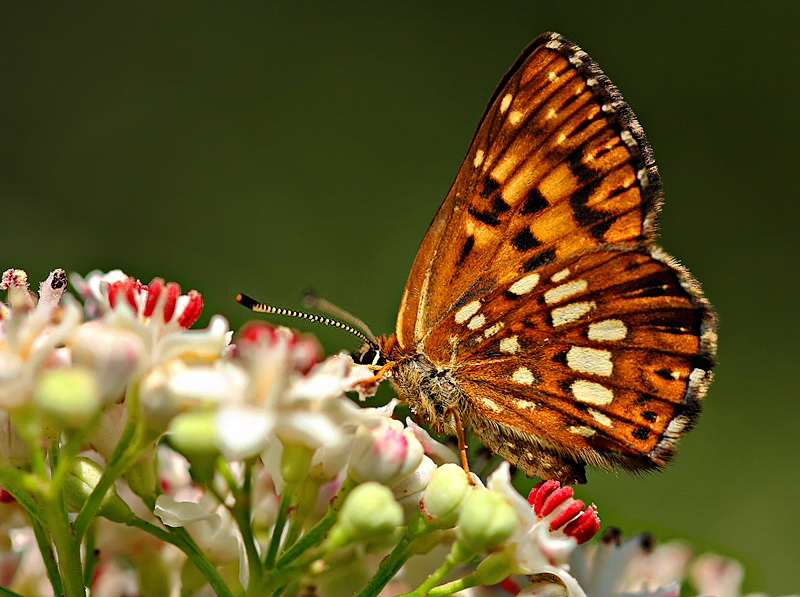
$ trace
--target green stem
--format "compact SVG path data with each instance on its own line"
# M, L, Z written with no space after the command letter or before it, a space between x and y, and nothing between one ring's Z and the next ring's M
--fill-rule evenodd
M219 597L233 597L233 594L215 567L207 558L184 528L170 529L173 540L171 542L182 550L203 575L206 579L214 592Z
M399 542L392 551L381 563L377 571L362 590L357 593L354 597L376 597L385 586L397 573L400 569L414 553L408 549L412 541L430 532L434 529L426 524L421 513L417 513L410 522Z
M326 513L309 531L290 547L277 559L277 568L283 568L289 565L295 559L309 549L321 543L327 533L335 523L337 519L339 511L347 496L357 484L357 483L348 477L343 484L339 491L335 500L331 505Z
M48 516L48 528L52 536L58 558L58 565L63 586L63 590L61 594L65 597L85 597L86 593L83 581L83 572L80 554L80 540L76 537L70 524L63 498L60 488L53 486L53 493L45 505L45 510Z
M99 553L96 549L96 525L92 525L87 533L84 548L84 585L88 587L91 586L91 582L97 565L99 562Z
M42 496L46 490L46 483L37 478L32 475L22 473L16 470L0 467L0 484L25 510L31 517L43 525L47 524L45 513L38 502L25 490L36 493L37 495Z
M480 583L476 575L473 573L463 578L440 585L432 589L427 593L428 597L444 597L465 589L478 586Z
M424 597L454 569L465 561L464 557L465 553L457 541L445 560L439 568L435 571L416 589L401 597Z
M62 583L51 541L45 529L40 520L31 515L29 517L38 547L46 568L47 575L53 589L54 595L60 595L62 592Z
M0 596L5 597L25 597L15 592L5 587L1 586L0 587Z
M268 570L274 568L279 546L283 534L283 530L288 516L288 512L293 498L293 491L289 485L285 485L284 490L281 496L279 507L271 538L264 561L264 567Z

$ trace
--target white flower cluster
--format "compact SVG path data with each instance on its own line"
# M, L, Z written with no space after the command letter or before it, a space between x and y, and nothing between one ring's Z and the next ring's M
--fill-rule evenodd
M619 546L613 534L587 550L584 545L600 528L596 510L573 497L572 489L551 481L537 485L526 501L511 485L509 465L503 462L486 481L464 474L454 453L408 419L406 425L392 417L396 401L379 408L363 408L345 393L373 393L372 371L342 354L323 359L316 339L262 323L247 324L234 339L225 318L213 315L207 329L188 330L201 314L202 297L157 278L146 286L117 270L71 279L84 304L64 292L68 283L62 270L53 271L36 294L29 291L25 271L7 270L0 285L8 293L0 311L0 583L10 595L120 596L127 595L300 595L344 596L480 594L481 587L496 584L524 595L606 596L628 591L677 596L676 574L666 574L659 558L640 541Z

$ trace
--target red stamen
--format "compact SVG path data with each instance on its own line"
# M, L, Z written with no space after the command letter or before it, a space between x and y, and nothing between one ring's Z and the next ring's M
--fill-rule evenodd
M564 509L565 510L553 519L550 524L549 529L553 531L565 525L582 512L585 504L582 500L572 500L572 502Z
M535 497L533 506L535 515L540 518L545 517L542 513L542 508L549 495L558 489L560 486L559 482L551 479L543 483L539 489Z
M590 506L585 512L567 525L564 529L564 533L576 539L578 544L584 543L592 538L598 531L600 527L600 519L594 506Z
M178 319L178 324L184 328L188 328L198 320L203 308L203 299L199 292L192 290L187 294L189 301Z
M154 311L165 284L164 279L156 277L151 281L148 288L147 297L143 313L144 317L151 317Z
M124 293L125 298L135 313L138 312L138 306L136 300L136 295L140 285L140 283L132 278L129 278L122 283L123 285L122 289Z
M108 290L108 300L109 304L112 309L116 306L118 292L120 288L121 282L116 282L109 285Z
M175 310L177 300L180 295L181 290L179 284L171 282L166 285L166 291L167 293L163 311L163 319L164 323L168 323L171 320Z
M572 498L574 494L572 487L566 486L550 493L541 508L541 513L536 514L541 518L545 517L567 500Z
M529 493L527 500L530 506L533 507L536 496L540 490L547 481L541 481L533 487Z
M517 582L511 577L507 577L507 578L500 582L498 585L500 588L512 595L517 595L521 590L521 588Z

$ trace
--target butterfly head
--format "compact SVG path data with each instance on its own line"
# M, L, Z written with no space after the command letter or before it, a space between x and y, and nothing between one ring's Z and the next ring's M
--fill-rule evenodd
M381 351L379 347L371 343L364 343L357 352L350 354L355 363L365 365L382 366L386 364L387 360Z

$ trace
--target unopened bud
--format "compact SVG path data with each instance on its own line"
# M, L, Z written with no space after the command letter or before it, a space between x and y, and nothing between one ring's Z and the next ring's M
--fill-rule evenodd
M87 425L100 407L100 393L98 384L93 374L87 369L79 367L62 369L52 369L43 371L34 390L34 400L37 406L60 424L70 428L77 428Z
M448 463L437 468L432 475L420 504L424 514L429 518L431 524L439 528L451 528L455 526L459 515L460 507L471 487L466 473L459 465Z
M333 549L355 541L370 540L392 532L399 526L404 524L403 511L388 488L375 482L368 482L358 486L348 495L341 509L337 525L332 529L328 543Z
M64 489L68 510L78 512L96 487L103 473L103 469L96 462L84 457L77 457L72 468L65 479ZM98 514L114 522L127 523L134 515L130 508L117 494L112 484L107 491L102 501Z
M458 541L465 547L477 553L496 547L511 535L518 524L514 510L499 493L481 488L473 487L466 496L462 505L458 521L457 532Z

